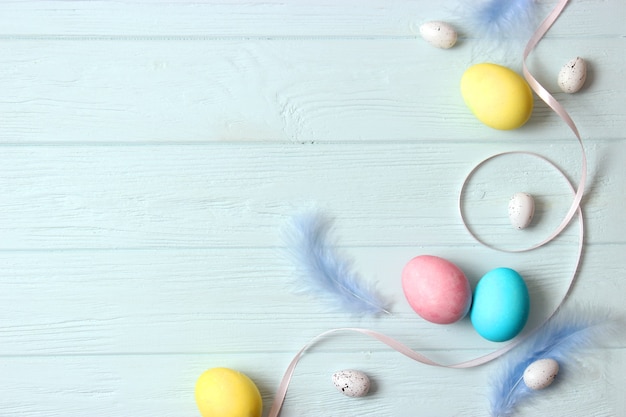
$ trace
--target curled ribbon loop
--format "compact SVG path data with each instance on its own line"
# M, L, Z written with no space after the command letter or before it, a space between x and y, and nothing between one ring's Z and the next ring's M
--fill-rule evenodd
M542 86L529 71L526 64L526 59L532 51L554 23L563 11L569 0L561 0L552 11L540 25L529 41L523 53L523 73L530 86L533 90L568 126L572 131L577 139L582 151L581 176L575 195L569 210L562 222L557 228L553 234L540 244L544 244L556 237L569 223L579 208L585 189L587 173L587 160L582 140L576 125L562 105Z
M463 224L474 239L489 248L505 252L519 252L530 251L546 244L558 236L577 214L579 226L579 239L576 265L571 276L566 290L559 304L544 321L548 321L559 309L567 297L573 285L582 255L584 236L583 214L580 205L585 189L587 173L587 161L582 140L575 124L567 112L557 100L538 82L528 69L526 63L527 58L557 19L563 11L569 0L560 0L556 6L539 26L527 44L523 54L523 73L530 87L569 127L575 135L582 150L581 178L577 188L572 185L563 171L543 156L530 152L519 151L507 152L494 155L480 162L466 177L461 188L459 200L459 208ZM566 179L574 196L572 203L567 213L562 221L550 235L542 241L528 248L516 250L507 250L494 247L480 240L470 229L464 220L462 198L466 183L476 170L485 163L497 157L510 154L524 154L539 158L553 167ZM527 332L524 336L520 336L510 343L486 355L464 362L453 364L442 364L428 358L389 336L373 330L362 328L337 328L326 331L318 335L301 348L290 363L277 389L268 417L278 417L285 399L288 388L296 367L303 354L318 341L332 334L343 332L358 333L375 339L411 359L426 365L449 368L462 369L479 366L498 358L518 345L541 326L537 326L533 331Z

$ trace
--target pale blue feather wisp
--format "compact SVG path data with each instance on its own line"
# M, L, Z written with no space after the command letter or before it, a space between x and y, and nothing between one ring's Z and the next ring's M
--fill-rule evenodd
M337 246L332 241L330 235L332 227L332 221L317 210L293 216L284 234L284 238L288 255L295 267L296 273L293 287L298 292L307 294L321 301L331 310L360 315L375 315L381 313L387 313L387 305L374 289L372 285L365 282L352 270L350 262L340 256Z
M537 5L535 0L489 0L485 1L468 0L472 5L472 10L471 17L473 18L475 27L482 32L483 36L502 39L509 38L527 37L535 28L537 21Z
M599 342L600 338L615 329L615 322L608 318L606 314L600 314L584 311L574 313L570 312L560 311L556 316L538 330L518 348L502 358L500 370L492 382L490 395L491 401L491 417L505 417L512 416L517 409L523 402L527 402L536 396L542 395L543 391L534 391L526 386L523 380L524 371L532 363L540 359L553 359L557 361L561 369L566 371L575 366L579 359L577 356L583 348L591 346L595 343ZM544 415L549 415L548 409Z

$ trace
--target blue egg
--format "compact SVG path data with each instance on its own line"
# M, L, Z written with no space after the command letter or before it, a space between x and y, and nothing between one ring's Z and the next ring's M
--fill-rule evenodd
M510 340L520 333L528 319L530 304L528 289L521 275L512 269L508 268L497 268L490 271L480 279L474 291L473 302L470 312L470 319L475 329L481 336L490 341L499 342Z

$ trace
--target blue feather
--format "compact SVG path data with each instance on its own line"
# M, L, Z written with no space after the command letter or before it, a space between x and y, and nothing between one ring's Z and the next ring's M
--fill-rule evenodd
M496 40L500 40L504 38L525 38L529 36L535 28L537 21L537 5L535 0L489 0L476 3L476 0L468 0L472 3L470 14L476 28L484 36L490 37Z
M370 285L362 282L360 277L351 270L351 264L340 256L330 237L332 226L332 221L317 211L294 216L284 236L288 254L296 267L298 279L294 281L296 291L310 294L324 301L332 310L345 311L361 315L374 315L388 312L386 304Z
M573 355L581 349L592 345L599 337L612 330L612 321L605 317L593 317L589 314L569 316L565 313L561 312L535 332L523 345L517 348L519 352L515 351L503 358L504 362L498 376L493 379L491 394L491 417L502 417L511 416L521 401L531 399L535 391L527 387L523 381L523 375L526 368L532 363L539 359L550 358L555 360L559 363L560 369L566 369L573 366L576 361Z

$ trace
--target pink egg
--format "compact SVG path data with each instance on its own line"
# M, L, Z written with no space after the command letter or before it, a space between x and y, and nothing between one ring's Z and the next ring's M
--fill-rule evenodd
M406 264L402 272L402 285L405 296L411 307L424 319L437 324L451 324L461 319L468 313L472 299L471 287L464 273L454 264L442 258L428 255L422 255L414 258Z

